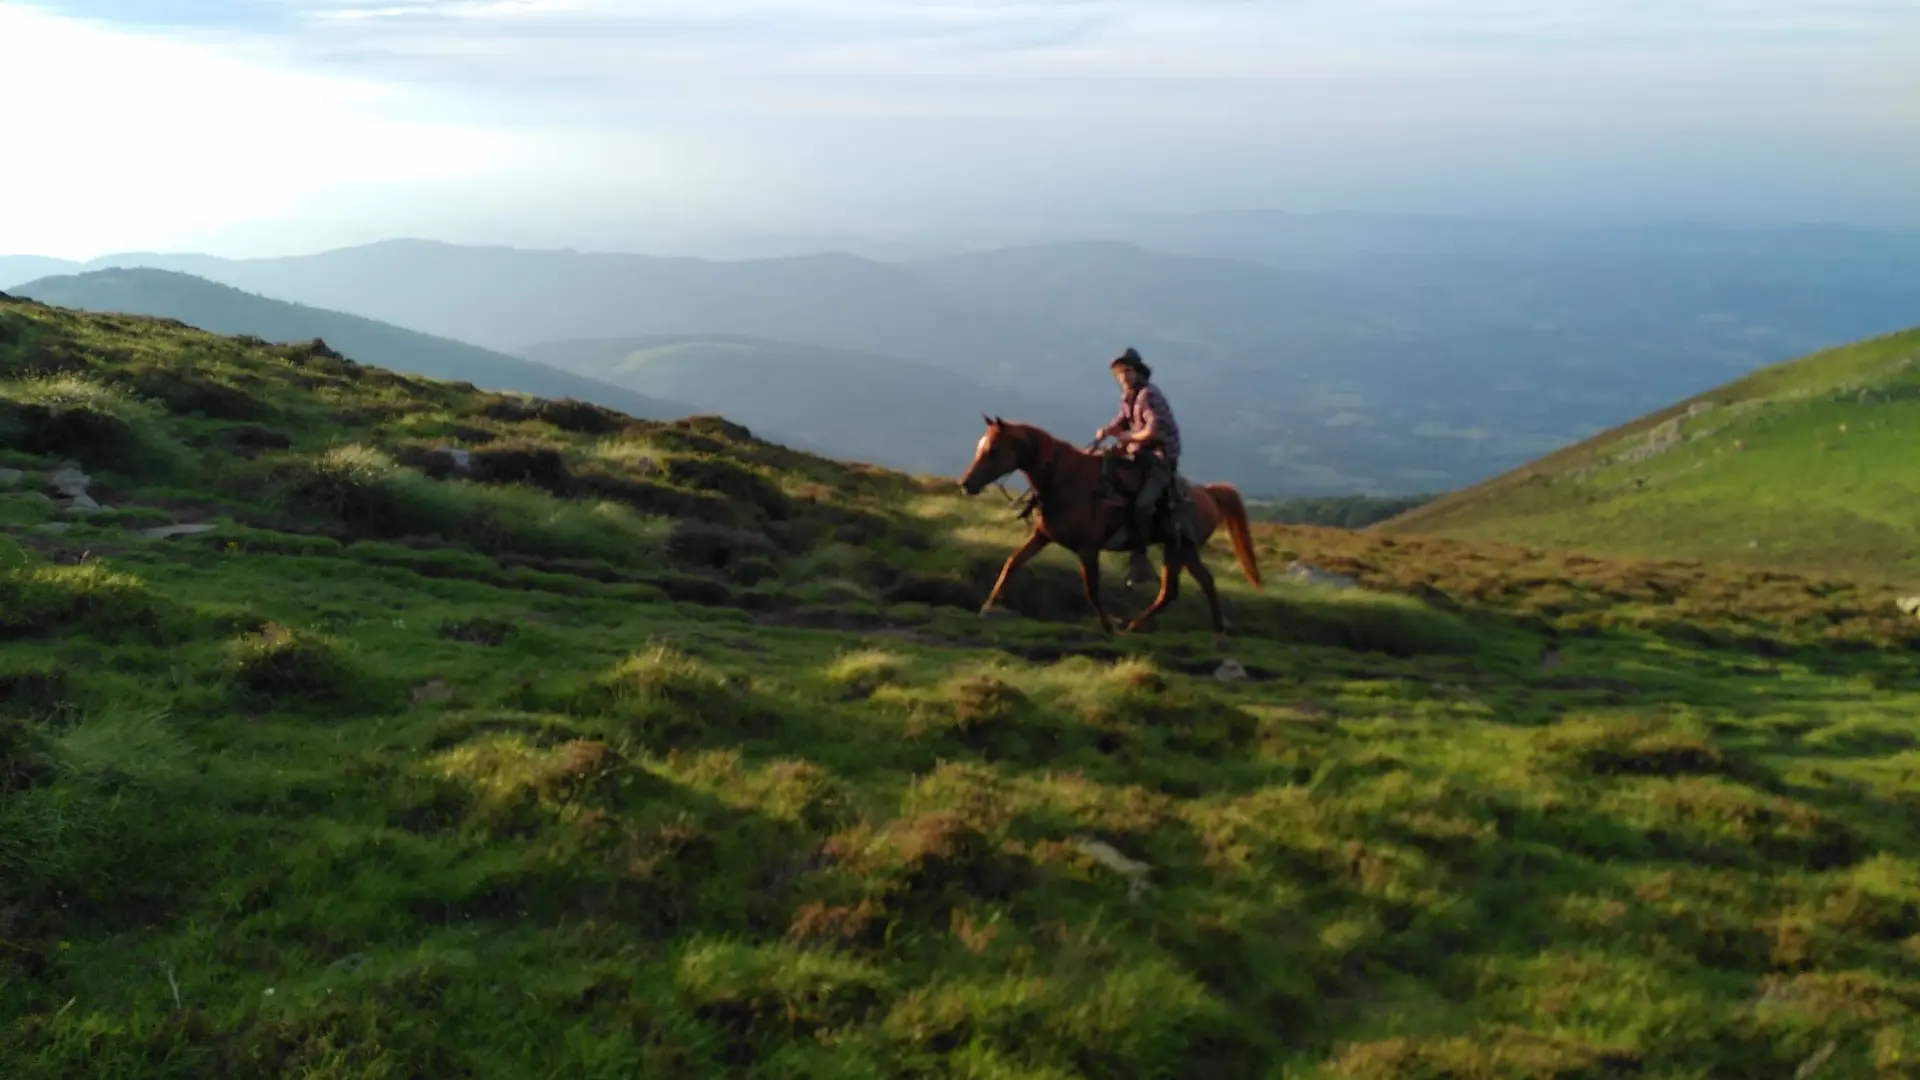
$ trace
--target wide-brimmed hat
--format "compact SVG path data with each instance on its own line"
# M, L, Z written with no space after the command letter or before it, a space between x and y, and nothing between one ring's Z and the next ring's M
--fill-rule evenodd
M1128 347L1118 356L1110 362L1110 369L1116 369L1123 366L1133 368L1144 378L1151 378L1151 369L1134 347Z

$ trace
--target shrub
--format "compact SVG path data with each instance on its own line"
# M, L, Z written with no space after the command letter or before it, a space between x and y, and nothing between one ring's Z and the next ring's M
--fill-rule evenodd
M637 423L632 418L604 407L570 398L552 400L513 395L498 394L489 396L480 407L479 412L489 418L509 423L545 423L566 432L600 436L613 434Z
M692 567L727 570L746 559L758 558L764 560L777 552L772 542L759 532L693 520L675 521L666 539L666 552L675 562Z
M152 400L171 412L185 415L196 414L215 420L242 421L260 420L275 416L278 411L272 404L226 382L181 370L148 370L135 373L130 381L135 391L143 397Z
M415 473L402 468L382 451L356 444L333 447L317 456L294 462L288 488L299 500L360 531L379 537L437 531L457 521L456 507Z
M51 782L58 773L51 742L37 726L11 716L0 714L0 797Z
M41 662L32 666L0 668L0 713L20 718L43 720L70 712L73 708L72 697L74 688L66 667Z
M783 520L787 515L787 502L784 492L758 472L722 457L706 456L672 455L666 459L666 477L673 484L696 490L711 491L744 504L756 507L773 520Z
M569 495L573 486L565 456L557 448L522 442L502 442L471 450L469 459L473 479L482 483L501 485L523 484L560 496Z
M339 520L361 534L378 540L407 536L435 536L492 554L509 552L546 557L602 559L617 565L649 564L659 559L667 523L645 517L615 502L572 502L523 486L492 487L472 482L438 482L401 466L376 449L356 445L338 447L296 465L288 487L302 502Z
M154 407L121 391L80 376L68 374L0 381L0 443L34 454L70 458L92 468L111 468L131 475L154 476L179 471L189 460L186 450L164 431Z

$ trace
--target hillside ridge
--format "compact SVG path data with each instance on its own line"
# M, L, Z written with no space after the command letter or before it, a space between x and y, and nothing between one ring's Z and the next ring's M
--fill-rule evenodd
M1738 545L1754 540L1751 558L1864 572L1872 559L1911 560L1920 546L1896 553L1880 540L1870 555L1844 527L1822 541L1812 533L1787 543L1754 516L1761 508L1800 498L1805 511L1852 516L1896 529L1920 528L1920 517L1904 517L1895 495L1907 481L1897 459L1874 462L1871 451L1918 420L1905 405L1920 349L1920 327L1828 348L1765 367L1604 431L1475 485L1448 493L1368 528L1386 536L1438 533L1622 552L1745 558Z
M578 375L528 359L338 311L276 299L186 273L152 268L111 267L38 279L11 289L13 296L56 301L73 308L167 317L217 332L250 334L270 340L325 338L393 370L469 382L495 389L578 397L619 408L635 416L659 419L696 413L692 407Z
M493 393L362 364L319 342L269 344L155 319L0 299L0 1073L13 1080L471 1076L896 1077L920 1080L1552 1078L1835 1075L1895 1078L1914 1061L1920 857L1909 781L1920 625L1871 583L1702 562L1561 556L1537 548L1318 528L1255 527L1267 592L1219 575L1233 637L1222 653L1192 588L1147 636L1097 634L1070 555L1043 553L1011 580L1004 620L975 611L1025 527L995 498L963 499L953 483L794 452L720 416L647 421L591 404ZM1106 579L1116 610L1145 605Z

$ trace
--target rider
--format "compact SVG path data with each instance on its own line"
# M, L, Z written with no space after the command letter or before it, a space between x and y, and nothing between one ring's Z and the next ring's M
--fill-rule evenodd
M1134 518L1130 536L1132 552L1126 584L1130 586L1153 578L1153 569L1146 556L1154 508L1176 472L1181 449L1179 429L1161 388L1150 383L1151 369L1134 348L1129 347L1109 365L1123 392L1121 410L1113 421L1096 432L1095 441L1118 436L1130 461L1145 465L1145 473L1133 504Z

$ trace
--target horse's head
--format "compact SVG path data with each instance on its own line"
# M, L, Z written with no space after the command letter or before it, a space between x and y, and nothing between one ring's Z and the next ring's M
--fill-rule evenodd
M975 496L988 485L1001 479L1016 469L1018 465L1017 447L1005 422L996 417L982 415L987 427L977 446L971 465L960 481L960 485L967 496Z

